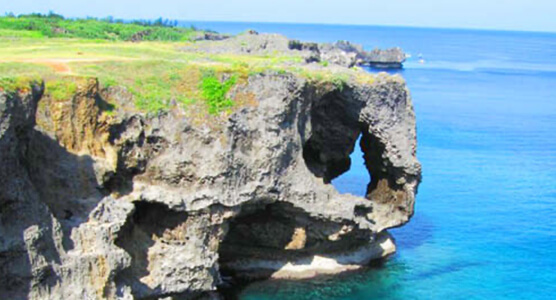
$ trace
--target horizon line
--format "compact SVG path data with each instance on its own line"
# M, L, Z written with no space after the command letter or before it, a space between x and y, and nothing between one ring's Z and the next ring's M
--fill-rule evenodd
M363 24L359 23L355 24L345 23L304 22L280 21L249 21L227 20L190 20L184 19L166 18L161 16L153 18L120 18L115 16L109 15L102 17L87 16L83 17L72 17L59 14L65 18L74 19L80 19L93 18L100 19L112 17L116 20L119 19L126 21L134 21L155 20L160 18L172 21L185 22L202 22L225 23L249 23L295 25L343 26L362 27L379 27L402 28L429 29L463 31L479 31L502 32L527 33L546 34L556 34L556 30L552 31L544 30L509 29L502 28L482 27L454 27L432 26L413 25L389 24ZM34 12L29 13L13 14L16 16L33 14L35 13L42 14L46 14L48 13ZM12 12L6 11L3 16L14 13ZM54 11L50 11L51 13L58 14Z
M274 21L247 21L225 20L196 20L174 19L168 19L183 22L195 22L218 23L231 23L246 24L251 23L287 25L308 25L331 26L341 26L364 27L383 27L404 28L427 29L439 30L437 29L460 31L479 31L502 32L528 33L547 34L556 34L556 31L545 31L535 30L513 29L486 28L472 27L451 27L431 26L409 25L376 24L359 24L337 23L299 22L294 22L284 21L280 22Z

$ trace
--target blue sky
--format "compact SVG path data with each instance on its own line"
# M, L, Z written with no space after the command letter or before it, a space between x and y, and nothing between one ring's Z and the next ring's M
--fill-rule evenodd
M129 0L1 0L0 11L19 13L42 12L54 11L70 17L83 17L87 16L102 17L110 15L125 19L162 17L171 19L209 21L283 22L349 24L392 25L430 27L469 28L539 31L556 32L556 0L380 0L275 0L271 1L257 0L159 0L151 1Z

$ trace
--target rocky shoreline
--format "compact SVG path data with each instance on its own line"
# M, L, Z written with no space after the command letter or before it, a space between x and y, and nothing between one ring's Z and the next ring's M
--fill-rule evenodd
M302 42L298 40L291 40L282 35L276 34L259 33L251 30L236 36L230 36L215 34L206 34L198 39L196 44L182 48L186 51L197 51L205 53L257 54L276 55L301 55L306 63L329 63L349 68L355 66L369 66L380 69L399 69L403 67L403 63L406 59L406 55L403 50L397 47L388 49L375 49L369 52L364 50L363 46L346 41L338 41L334 43L324 43Z

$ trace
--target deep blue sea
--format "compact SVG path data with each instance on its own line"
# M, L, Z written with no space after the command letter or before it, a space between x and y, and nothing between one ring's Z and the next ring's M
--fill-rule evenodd
M196 26L234 34L248 29L285 34L291 38L321 42L344 39L364 45L366 49L399 46L412 55L399 74L405 78L411 91L417 118L418 156L423 166L423 180L418 193L415 214L408 225L391 231L397 241L398 251L384 263L364 271L328 278L296 282L270 281L251 284L241 292L240 299L466 299L556 299L556 34L539 33L357 26L226 23L195 22ZM362 195L369 179L363 164L360 151L354 151L351 170L333 183L340 191ZM417 62L420 53L426 63Z

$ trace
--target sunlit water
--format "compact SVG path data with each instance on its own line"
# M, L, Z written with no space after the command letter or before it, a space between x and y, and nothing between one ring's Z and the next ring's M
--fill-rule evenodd
M406 80L411 91L418 123L418 156L423 165L423 181L419 189L415 214L410 223L402 228L391 230L397 242L398 252L382 265L360 272L328 278L296 282L270 281L251 284L242 291L240 299L259 299L556 299L556 34L345 26L222 23L195 23L200 27L234 33L250 28L263 32L279 32L293 38L323 42L344 39L363 44L366 48L399 46L413 55L401 73ZM352 154L353 168L333 183L340 191L362 195L369 178L362 162L360 150ZM418 62L419 53L425 61L424 65Z

